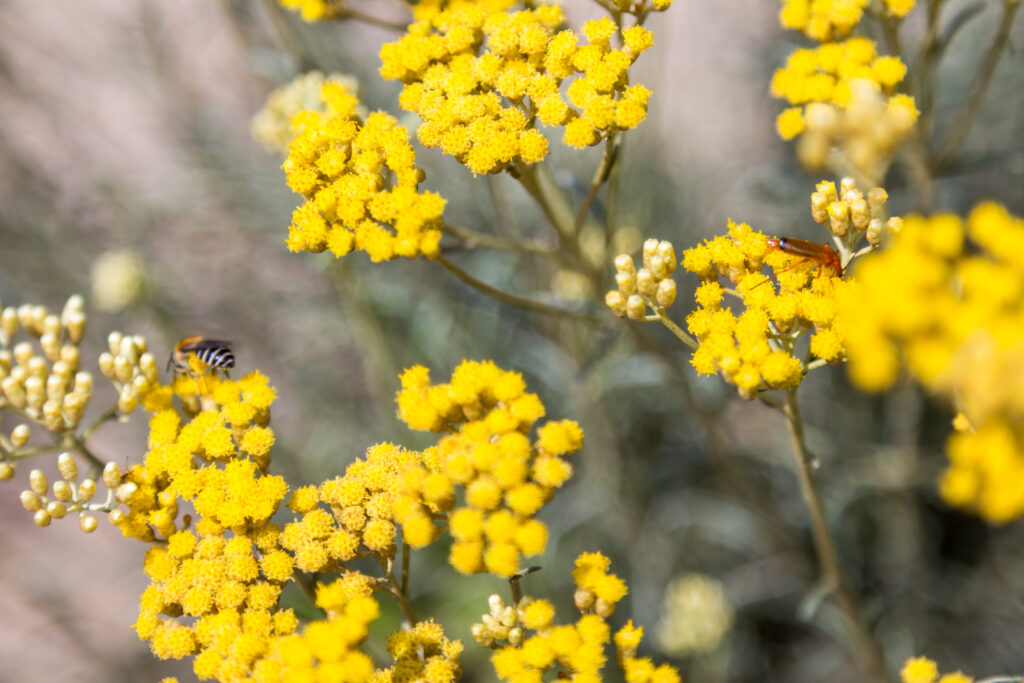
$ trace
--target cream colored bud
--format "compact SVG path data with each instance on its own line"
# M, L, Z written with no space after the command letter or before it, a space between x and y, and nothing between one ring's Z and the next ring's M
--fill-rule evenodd
M59 501L64 502L69 502L73 500L73 496L74 490L67 480L61 480L55 481L52 487L53 496Z
M606 293L605 300L606 306L611 309L614 315L621 318L626 316L626 299L619 290L612 290Z
M882 220L874 217L869 223L866 233L866 238L869 244L876 247L880 245L884 229L884 224Z
M30 473L29 478L30 488L36 493L40 495L45 495L49 487L47 479L44 473L38 469L33 469Z
M494 642L494 637L492 632L483 623L474 623L471 627L471 634L476 642L482 647L487 648L491 647Z
M612 615L615 611L615 603L598 598L595 602L594 606L594 610L597 615L604 619L606 619Z
M177 504L177 498L175 493L170 489L165 488L157 494L157 502L160 508L176 508Z
M657 282L651 271L646 268L641 268L637 274L637 288L640 293L645 296L650 297L655 294L657 286Z
M868 202L862 198L857 198L849 204L850 208L850 216L854 226L859 230L866 230L870 221L870 216Z
M26 396L23 383L15 378L13 371L12 374L0 382L0 386L5 396L12 406L17 409L23 409L26 404Z
M823 192L816 192L811 195L811 211L813 219L818 223L824 225L828 224L828 208L830 200L827 194Z
M43 508L43 502L39 495L33 491L29 490L23 490L20 495L20 501L25 509L30 512L35 512Z
M574 604L580 611L584 611L593 606L596 598L593 592L587 589L581 588L577 588L574 594Z
M65 480L72 481L76 479L77 475L77 464L73 456L67 452L59 454L57 462L59 471L61 475Z
M495 593L490 595L488 598L488 604L491 616L497 619L504 608L503 600L499 594Z
M903 219L899 217L891 217L886 222L886 227L892 234L896 234L900 232L903 226Z
M130 499L138 490L138 486L130 481L126 483L122 484L116 488L115 495L118 501L127 504ZM106 482L106 478L104 478L105 484Z
M59 336L61 331L61 325L60 318L54 314L49 314L44 319L41 326L44 334L51 334L49 335Z
M52 362L60 359L60 352L61 348L58 335L46 332L40 338L40 345L46 358Z
M119 355L114 358L114 375L117 380L123 383L127 383L131 380L134 373L134 367L131 361L124 356Z
M11 352L7 349L0 349L0 372L2 372L2 377L6 377L10 371L12 363L12 357Z
M136 375L132 380L131 384L132 390L135 395L140 395L146 392L151 386L149 381L144 375Z
M158 365L153 355L149 352L145 352L140 356L139 363L139 369L150 383L153 384L157 383L159 368L158 370Z
M39 356L33 356L25 366L29 375L45 380L49 373L49 367L45 359Z
M649 267L649 259L656 254L660 241L654 238L646 239L643 245L643 263L645 267Z
M663 240L659 244L657 251L657 255L661 257L664 261L668 270L668 274L671 275L678 264L674 248L671 242Z
M120 509L114 509L108 513L108 520L111 524L115 526L119 526L125 522L128 516Z
M52 501L47 504L45 510L52 518L61 519L67 514L67 506L62 502Z
M8 463L4 462L0 462L0 481L7 481L13 478L15 472L15 468Z
M67 364L72 371L77 371L80 366L80 352L77 346L72 345L64 345L61 349L61 360Z
M828 209L829 219L829 227L832 234L839 237L843 237L848 234L850 227L850 216L846 205L841 202L831 202Z
M664 259L659 254L655 254L649 259L650 263L650 271L656 280L661 280L669 275L668 267Z
M138 347L136 346L134 337L130 336L125 336L121 342L118 355L123 357L133 366L137 365L140 354Z
M0 338L4 343L4 345L8 345L10 341L18 331L19 322L16 308L9 307L0 312Z
M80 516L79 524L81 532L88 533L92 533L98 528L98 520L92 514L84 514Z
M137 406L137 398L130 386L125 386L120 393L118 400L118 410L124 414L128 414L134 411Z
M13 349L13 354L16 361L19 365L24 366L28 364L31 359L35 357L33 346L30 342L24 341L15 345Z
M640 295L636 294L629 296L626 302L626 313L627 317L633 320L641 320L645 317L646 311L646 304L644 300Z
M102 478L105 486L112 489L116 487L121 483L122 477L122 473L116 462L110 461L104 466Z
M123 335L117 331L113 331L108 334L107 343L108 341L108 348L111 355L118 355L120 351Z
M71 366L63 360L56 360L51 367L51 376L60 377L65 383L70 384L70 380L73 373Z
M32 318L32 304L23 304L17 307L17 315L20 326L25 329L27 333L31 334Z
M525 639L525 631L521 626L517 626L510 629L508 635L509 644L515 647L519 647Z
M67 322L67 316L73 312L84 312L84 297L79 294L72 294L66 301L61 314L61 320L66 326Z
M61 401L66 391L66 378L56 375L50 375L46 381L46 392L47 400L52 400Z
M656 295L656 300L659 305L664 308L671 306L675 299L677 290L675 281L670 278L666 278L658 283Z
M629 255L623 253L615 257L614 264L617 271L621 273L625 273L635 275L636 272L633 260Z
M636 279L636 274L634 274L623 272L617 272L615 278L619 293L620 292L626 296L635 293L637 284Z
M108 378L113 379L115 375L115 369L114 356L108 352L100 353L98 360L98 364L102 374Z
M38 377L33 376L28 378L25 382L25 389L27 400L27 405L36 410L41 410L43 405L46 400L45 382Z
M69 393L64 396L60 406L60 410L63 417L71 424L77 424L83 416L87 399L80 394L76 393Z
M95 480L87 478L80 483L78 487L78 498L83 501L89 501L95 495L96 487Z
M148 343L144 336L137 334L132 337L135 346L137 350L140 355L147 352L148 348Z
M91 373L83 371L75 374L74 381L73 392L82 396L87 400L91 395L93 387L93 379Z
M26 424L17 425L11 432L10 441L15 449L20 449L27 443L30 437L30 427Z
M33 306L31 311L32 325L31 324L33 336L39 336L44 332L44 328L43 324L49 313L48 309L44 306L40 305Z
M851 177L843 177L840 182L839 196L841 200L845 201L847 196L852 192L856 192L859 193L855 180Z
M508 606L503 608L497 617L499 622L504 626L511 628L517 624L518 618L515 608L511 606Z
M877 219L884 220L886 215L886 206L888 194L884 188L876 187L868 192L867 201L872 219Z
M36 525L40 527L48 527L51 521L51 516L45 509L41 509L35 512L33 520Z
M67 318L66 327L70 341L74 344L79 344L84 336L84 330L86 321L86 317L84 313L80 311L74 311L69 314Z
M57 432L75 426L65 422L62 412L62 402L47 400L42 407L42 412L47 429Z

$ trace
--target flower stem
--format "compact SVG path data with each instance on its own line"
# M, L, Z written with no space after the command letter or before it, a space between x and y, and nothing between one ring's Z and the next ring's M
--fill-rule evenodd
M475 246L548 255L554 254L554 250L536 243L481 233L465 227L445 223L443 230L463 241L466 245L471 247Z
M834 542L826 521L824 508L814 473L815 466L814 457L807 447L797 399L797 388L791 388L786 391L786 399L783 411L786 417L802 493L809 512L815 549L822 574L823 589L833 597L837 606L846 619L846 625L866 673L880 681L886 681L884 659L880 648L871 634L849 587L839 561Z

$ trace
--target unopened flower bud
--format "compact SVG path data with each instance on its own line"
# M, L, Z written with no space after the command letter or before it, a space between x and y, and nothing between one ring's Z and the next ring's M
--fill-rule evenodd
M147 351L148 344L144 336L136 334L132 336L133 343L137 351L140 356Z
M615 257L614 264L617 271L621 273L635 274L636 271L633 260L629 255L623 253Z
M98 361L99 368L104 376L108 378L113 379L115 375L115 365L114 356L107 352L105 352L100 354Z
M45 384L43 380L35 376L31 376L25 380L25 389L27 397L27 402L30 407L40 411L46 399Z
M109 334L107 339L109 352L113 357L119 354L123 336L119 331L114 331Z
M611 309L614 315L621 318L626 316L626 299L620 291L616 290L612 290L606 293L605 300L606 306Z
M660 241L654 238L646 239L643 245L643 263L645 267L648 267L649 259L656 254Z
M842 201L846 201L848 195L853 192L859 192L854 178L850 177L843 177L840 182L839 196Z
M70 341L74 344L79 344L84 336L84 328L86 320L85 314L80 311L73 311L66 317L66 327Z
M44 321L49 314L48 310L45 306L39 305L31 306L31 333L37 337L43 334L43 325Z
M15 375L13 371L11 375L0 381L0 386L5 396L12 406L17 409L23 409L26 404L26 396L23 384Z
M77 346L70 344L66 344L61 349L61 360L67 364L71 371L77 371L80 366L80 352Z
M859 198L850 203L850 216L854 226L859 230L866 230L870 220L870 214L867 200Z
M76 424L83 418L86 401L81 394L73 393L69 393L64 396L60 406L62 415L70 424Z
M34 352L31 342L24 341L15 345L13 349L13 354L16 361L19 365L24 366L34 357Z
M134 367L131 361L123 355L119 355L114 358L114 374L116 379L123 383L128 383L132 378L134 371Z
M628 296L636 292L637 282L637 277L635 273L617 272L615 278L618 289L623 295Z
M118 409L121 413L126 414L132 413L137 406L137 398L130 385L124 387L121 392L118 401Z
M122 478L122 474L120 469L116 462L110 461L104 467L102 477L103 482L106 487L111 489L117 487L121 482Z
M145 377L152 384L156 384L158 377L158 366L154 357L151 353L147 352L141 355L139 361L139 367Z
M525 639L525 631L521 626L517 626L510 629L508 635L509 644L515 647L519 647Z
M886 213L886 204L888 197L886 190L880 187L876 187L869 191L867 198L870 214L872 219L877 219L884 220Z
M507 606L502 609L496 617L502 625L510 628L516 625L518 618L515 608L511 606Z
M137 364L140 352L135 343L135 336L127 336L122 339L118 355L125 358L132 366Z
M67 507L62 502L52 501L47 504L45 510L52 518L61 519L67 514Z
M14 477L15 471L14 467L8 463L4 462L0 462L0 481L7 481Z
M20 501L25 509L30 512L35 512L43 508L43 502L39 495L33 491L29 490L23 490L20 495Z
M85 533L92 533L98 528L98 522L94 516L90 514L84 514L80 516L80 530Z
M886 227L890 233L895 234L899 233L903 226L903 219L899 217L891 217L886 222Z
M644 296L651 297L655 294L657 286L657 282L651 271L645 267L639 270L637 274L637 290Z
M636 294L629 296L626 302L626 313L627 317L633 320L641 320L644 318L646 311L646 304L644 300L640 295Z
M68 481L62 479L54 482L52 489L53 495L59 502L69 502L73 500L73 495L74 491Z
M33 469L30 473L29 478L30 488L36 493L40 495L45 495L49 487L47 479L44 473L38 469Z
M62 403L57 401L47 400L42 407L42 412L47 429L57 432L61 431L70 426L65 424L62 413Z
M46 358L54 362L60 358L60 347L59 337L53 333L45 332L40 338L40 345Z
M594 612L603 619L606 619L614 613L615 609L615 603L606 601L599 598L594 603Z
M850 227L850 218L847 206L841 202L831 202L828 208L829 220L829 227L832 234L839 237L843 237L848 234Z
M18 330L19 323L16 309L9 307L0 312L0 340L4 341L6 346L13 337L14 337Z
M127 503L138 490L138 486L131 482L127 482L118 486L115 492L115 496L119 502ZM104 480L106 484L106 479L104 479Z
M132 390L135 395L140 395L146 392L150 387L150 382L144 375L136 375L132 380L131 384Z
M46 381L46 394L47 400L56 401L60 402L63 398L66 390L66 379L58 375L50 375Z
M124 523L128 516L120 509L114 509L108 513L108 520L111 524L115 526L119 526Z
M661 257L664 261L669 275L673 273L678 263L672 243L666 240L662 240L659 244L657 251L657 255Z
M667 265L662 257L657 253L649 259L650 265L649 269L656 280L660 280L668 276L669 273Z
M96 487L95 480L86 478L78 485L78 498L83 501L88 501L95 495Z
M590 608L594 603L596 599L594 593L587 589L581 588L577 588L574 594L574 604L580 611L584 611Z
M481 646L487 648L491 647L494 643L494 634L483 623L474 623L471 627L471 633L475 641Z
M884 224L882 220L874 217L869 223L866 233L866 238L869 244L876 247L881 243L884 229Z
M63 452L58 457L58 469L61 475L65 480L74 481L77 476L77 464L73 456L67 452Z
M30 435L30 427L26 424L19 424L12 431L10 437L11 442L14 448L18 449L24 446L28 442Z
M671 306L675 299L676 295L676 282L670 278L666 278L658 283L656 295L656 300L659 305L664 308Z
M823 192L816 192L811 195L811 211L813 219L819 224L826 225L828 221L828 208L830 201L827 194Z
M93 379L91 373L83 371L75 373L73 392L82 396L83 396L86 401L91 394L93 386Z
M44 319L42 323L42 329L44 334L59 336L61 329L61 325L60 318L54 314L49 314Z
M45 359L39 356L33 356L25 366L29 375L40 379L45 380L49 375L49 368Z
M48 527L51 521L51 516L45 509L41 509L35 512L33 520L36 525L40 527Z
M28 333L32 334L32 304L22 304L16 308L19 325Z

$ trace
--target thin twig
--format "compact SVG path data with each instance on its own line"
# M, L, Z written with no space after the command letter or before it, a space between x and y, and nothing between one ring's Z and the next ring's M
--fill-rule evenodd
M587 193L576 214L573 226L573 234L574 238L578 236L580 231L598 192L604 183L617 157L616 137L614 133L607 138L600 164L596 170Z
M457 237L469 246L477 246L546 255L553 255L554 250L536 243L481 233L468 228L451 224L446 222L443 227L443 231Z
M1020 0L1003 0L1003 13L996 36L981 63L972 81L971 89L956 116L943 144L939 146L939 153L933 162L933 170L938 171L944 168L955 156L964 142L1006 46L1015 15L1021 4Z
M668 315L664 307L658 306L655 302L648 300L648 305L654 310L658 320L674 334L689 348L695 351L699 345L698 341L681 329Z
M494 299L511 306L535 312L587 320L594 320L594 316L588 313L577 311L508 293L476 278L442 256L438 256L434 260L460 280L466 284Z
M847 624L866 672L879 681L885 681L885 665L881 649L871 634L863 618L840 565L834 543L825 516L824 508L814 474L815 465L814 458L807 447L797 399L797 388L786 389L786 398L784 410L802 493L809 512L815 548L821 570L824 589L833 596L839 609L847 618Z
M401 578L400 589L403 594L407 595L408 591L410 567L410 559L411 547L407 542L403 541L402 548L402 557Z

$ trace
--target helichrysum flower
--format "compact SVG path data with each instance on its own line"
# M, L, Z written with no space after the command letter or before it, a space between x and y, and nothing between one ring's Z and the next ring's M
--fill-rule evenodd
M660 647L664 652L676 656L714 651L732 625L733 617L732 610L725 596L722 584L711 577L695 574L676 577L670 585L664 599L663 613L657 629L657 639Z
M387 640L387 648L395 663L387 669L378 669L371 680L373 683L410 680L424 681L428 683L453 683L461 678L461 667L458 658L464 648L460 640L449 640L444 634L441 626L432 620L425 620L419 622L409 629L400 629L391 634Z
M328 81L320 91L326 105L326 113L307 110L293 117L293 125L303 131L291 143L288 157L283 166L291 189L305 197L305 201L293 213L287 244L291 251L321 252L328 249L339 257L355 249L365 251L374 262L400 257L433 256L438 255L444 201L438 194L417 190L423 173L415 167L415 154L409 142L406 130L391 116L381 112L370 114L362 124L356 118L357 100L342 83Z
M253 117L250 128L253 139L269 150L287 155L289 145L294 138L303 131L303 127L312 121L310 112L327 114L327 103L323 95L323 86L329 82L339 83L350 93L353 99L358 99L358 83L354 77L338 74L325 75L317 70L296 76L294 80L272 91L261 110ZM353 112L365 119L365 114L359 106Z
M564 457L581 447L583 434L579 426L569 419L540 425L532 444L529 435L546 410L536 395L526 392L521 374L502 370L491 362L463 362L454 372L448 384L431 385L427 369L417 365L402 374L402 388L397 397L400 418L412 428L446 433L435 447L424 453L424 467L408 472L404 499L400 503L400 512L407 517L405 531L406 541L417 545L429 540L431 531L420 521L411 527L420 538L409 538L408 519L429 520L429 515L450 509L448 520L453 539L449 560L463 574L485 571L509 577L519 569L520 557L542 553L547 541L547 527L534 516L571 475L573 469ZM464 490L464 505L455 505L455 488Z
M119 249L105 252L98 257L91 267L90 274L92 300L100 310L117 313L125 309L134 303L141 295L144 287L146 274L144 265L140 256L134 249Z
M605 302L615 315L636 320L644 319L648 308L656 312L662 312L674 302L676 293L676 283L671 277L676 267L676 258L673 246L670 242L650 239L643 244L643 267L637 271L631 257L626 254L621 254L615 258L617 289L607 292Z
M973 683L973 678L960 672L951 673L940 676L935 662L923 657L915 657L906 661L900 672L902 683Z
M313 22L333 18L340 15L339 9L340 5L336 0L279 0L280 5L291 10L299 12L303 20L307 22Z
M850 362L850 377L865 390L881 390L893 384L903 367L929 390L952 401L960 414L961 431L952 435L947 445L950 464L940 482L940 492L950 504L972 508L992 523L1003 523L1024 514L1024 492L1018 484L1024 473L1024 408L1021 391L1024 349L1024 222L993 202L977 206L965 222L953 215L908 218L889 246L859 265L855 284L839 298L841 327Z
M821 42L846 37L860 21L865 7L869 4L867 0L782 0L782 6L779 15L780 23L784 28L800 30L809 37Z
M416 134L421 143L454 156L476 174L497 172L511 164L532 164L546 157L548 140L536 129L536 120L549 126L564 127L563 142L578 149L596 144L616 131L634 128L645 118L650 91L641 85L628 85L627 71L639 55L654 43L650 32L638 25L622 31L623 48L612 49L610 39L618 27L608 18L586 22L582 30L588 44L580 45L580 37L570 30L557 31L566 19L560 9L550 4L513 13L504 2L454 2L437 12L424 11L402 39L381 47L381 76L405 83L399 102L403 109L416 112L424 119ZM562 85L571 81L563 96Z

